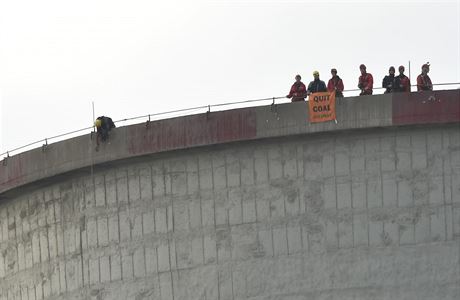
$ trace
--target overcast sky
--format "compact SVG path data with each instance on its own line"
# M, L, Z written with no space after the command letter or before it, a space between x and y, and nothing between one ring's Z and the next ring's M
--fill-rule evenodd
M312 71L319 70L322 80L328 81L331 67L336 67L347 89L356 89L360 63L364 63L374 76L375 86L379 87L390 66L406 65L406 75L410 59L412 83L420 72L421 64L431 62L430 76L434 83L460 82L460 0L418 1L412 0L387 1L230 0L160 0L150 1L82 0L76 1L54 0L0 0L0 153L34 141L92 125L92 104L94 100L96 115L107 115L116 120L152 113L211 104L287 95L297 73L301 74L305 83L312 81Z

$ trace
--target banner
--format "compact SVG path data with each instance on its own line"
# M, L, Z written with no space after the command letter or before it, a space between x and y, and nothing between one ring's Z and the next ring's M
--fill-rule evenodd
M335 91L331 92L324 92L314 93L309 95L309 122L322 122L334 120L336 119L335 95Z

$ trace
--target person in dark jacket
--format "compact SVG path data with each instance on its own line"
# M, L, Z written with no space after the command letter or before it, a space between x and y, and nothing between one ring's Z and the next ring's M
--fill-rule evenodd
M295 82L292 86L289 93L286 97L291 99L292 98L291 102L304 101L305 101L305 97L307 96L307 92L305 84L301 82L301 76L296 74L295 78Z
M95 123L94 123L97 130L97 146L99 146L100 142L100 141L104 142L108 139L110 130L116 126L110 117L102 116L101 116L96 119Z
M325 82L320 80L318 71L313 71L314 81L311 81L308 86L307 91L308 94L320 92L326 92L327 90L327 88Z
M382 82L382 87L386 89L384 93L390 93L394 92L396 87L395 82L396 77L395 76L395 69L392 65L389 69L389 75L385 76Z
M398 67L399 74L395 79L395 91L400 92L411 92L411 90L410 79L406 76L404 74L405 69L402 65Z
M417 90L420 91L431 91L433 90L433 86L430 78L428 75L429 70L430 66L429 63L425 63L427 64L422 65L422 72L417 78Z
M358 88L362 90L361 91L360 95L372 95L373 91L373 76L369 73L367 73L365 64L361 64L360 67L361 76L359 77Z
M336 97L343 97L343 95L344 85L342 79L337 75L337 71L334 67L331 71L332 78L328 81L327 90L330 92L336 91Z

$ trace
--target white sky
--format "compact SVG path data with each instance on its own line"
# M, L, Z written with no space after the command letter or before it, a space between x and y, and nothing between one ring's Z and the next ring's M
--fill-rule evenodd
M380 1L236 0L166 0L147 1L83 0L78 1L50 0L0 0L0 153L34 141L92 125L92 101L95 102L96 115L108 115L115 120L171 110L227 102L287 95L297 73L301 74L306 85L312 78L312 71L319 70L322 80L328 81L331 67L336 67L345 84L345 89L356 89L360 63L366 63L368 72L374 75L374 87L379 87L390 66L406 65L406 75L410 59L412 83L420 72L420 66L428 60L431 64L430 76L434 83L460 82L460 0L440 1L401 0L397 1Z

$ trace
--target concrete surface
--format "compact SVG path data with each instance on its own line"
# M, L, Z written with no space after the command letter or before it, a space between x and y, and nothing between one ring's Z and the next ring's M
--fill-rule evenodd
M43 152L39 149L9 158L0 168L0 300L22 299L290 299L460 299L460 134L456 108L460 106L460 90L429 95L414 93L403 100L391 95L344 99L338 104L338 123L308 124L305 103L253 108L193 116L119 128L111 135L111 144L94 153L93 142L86 136L51 145ZM404 108L411 101L422 107L413 113ZM441 105L451 105L444 118L438 117ZM431 96L441 100L422 103Z

